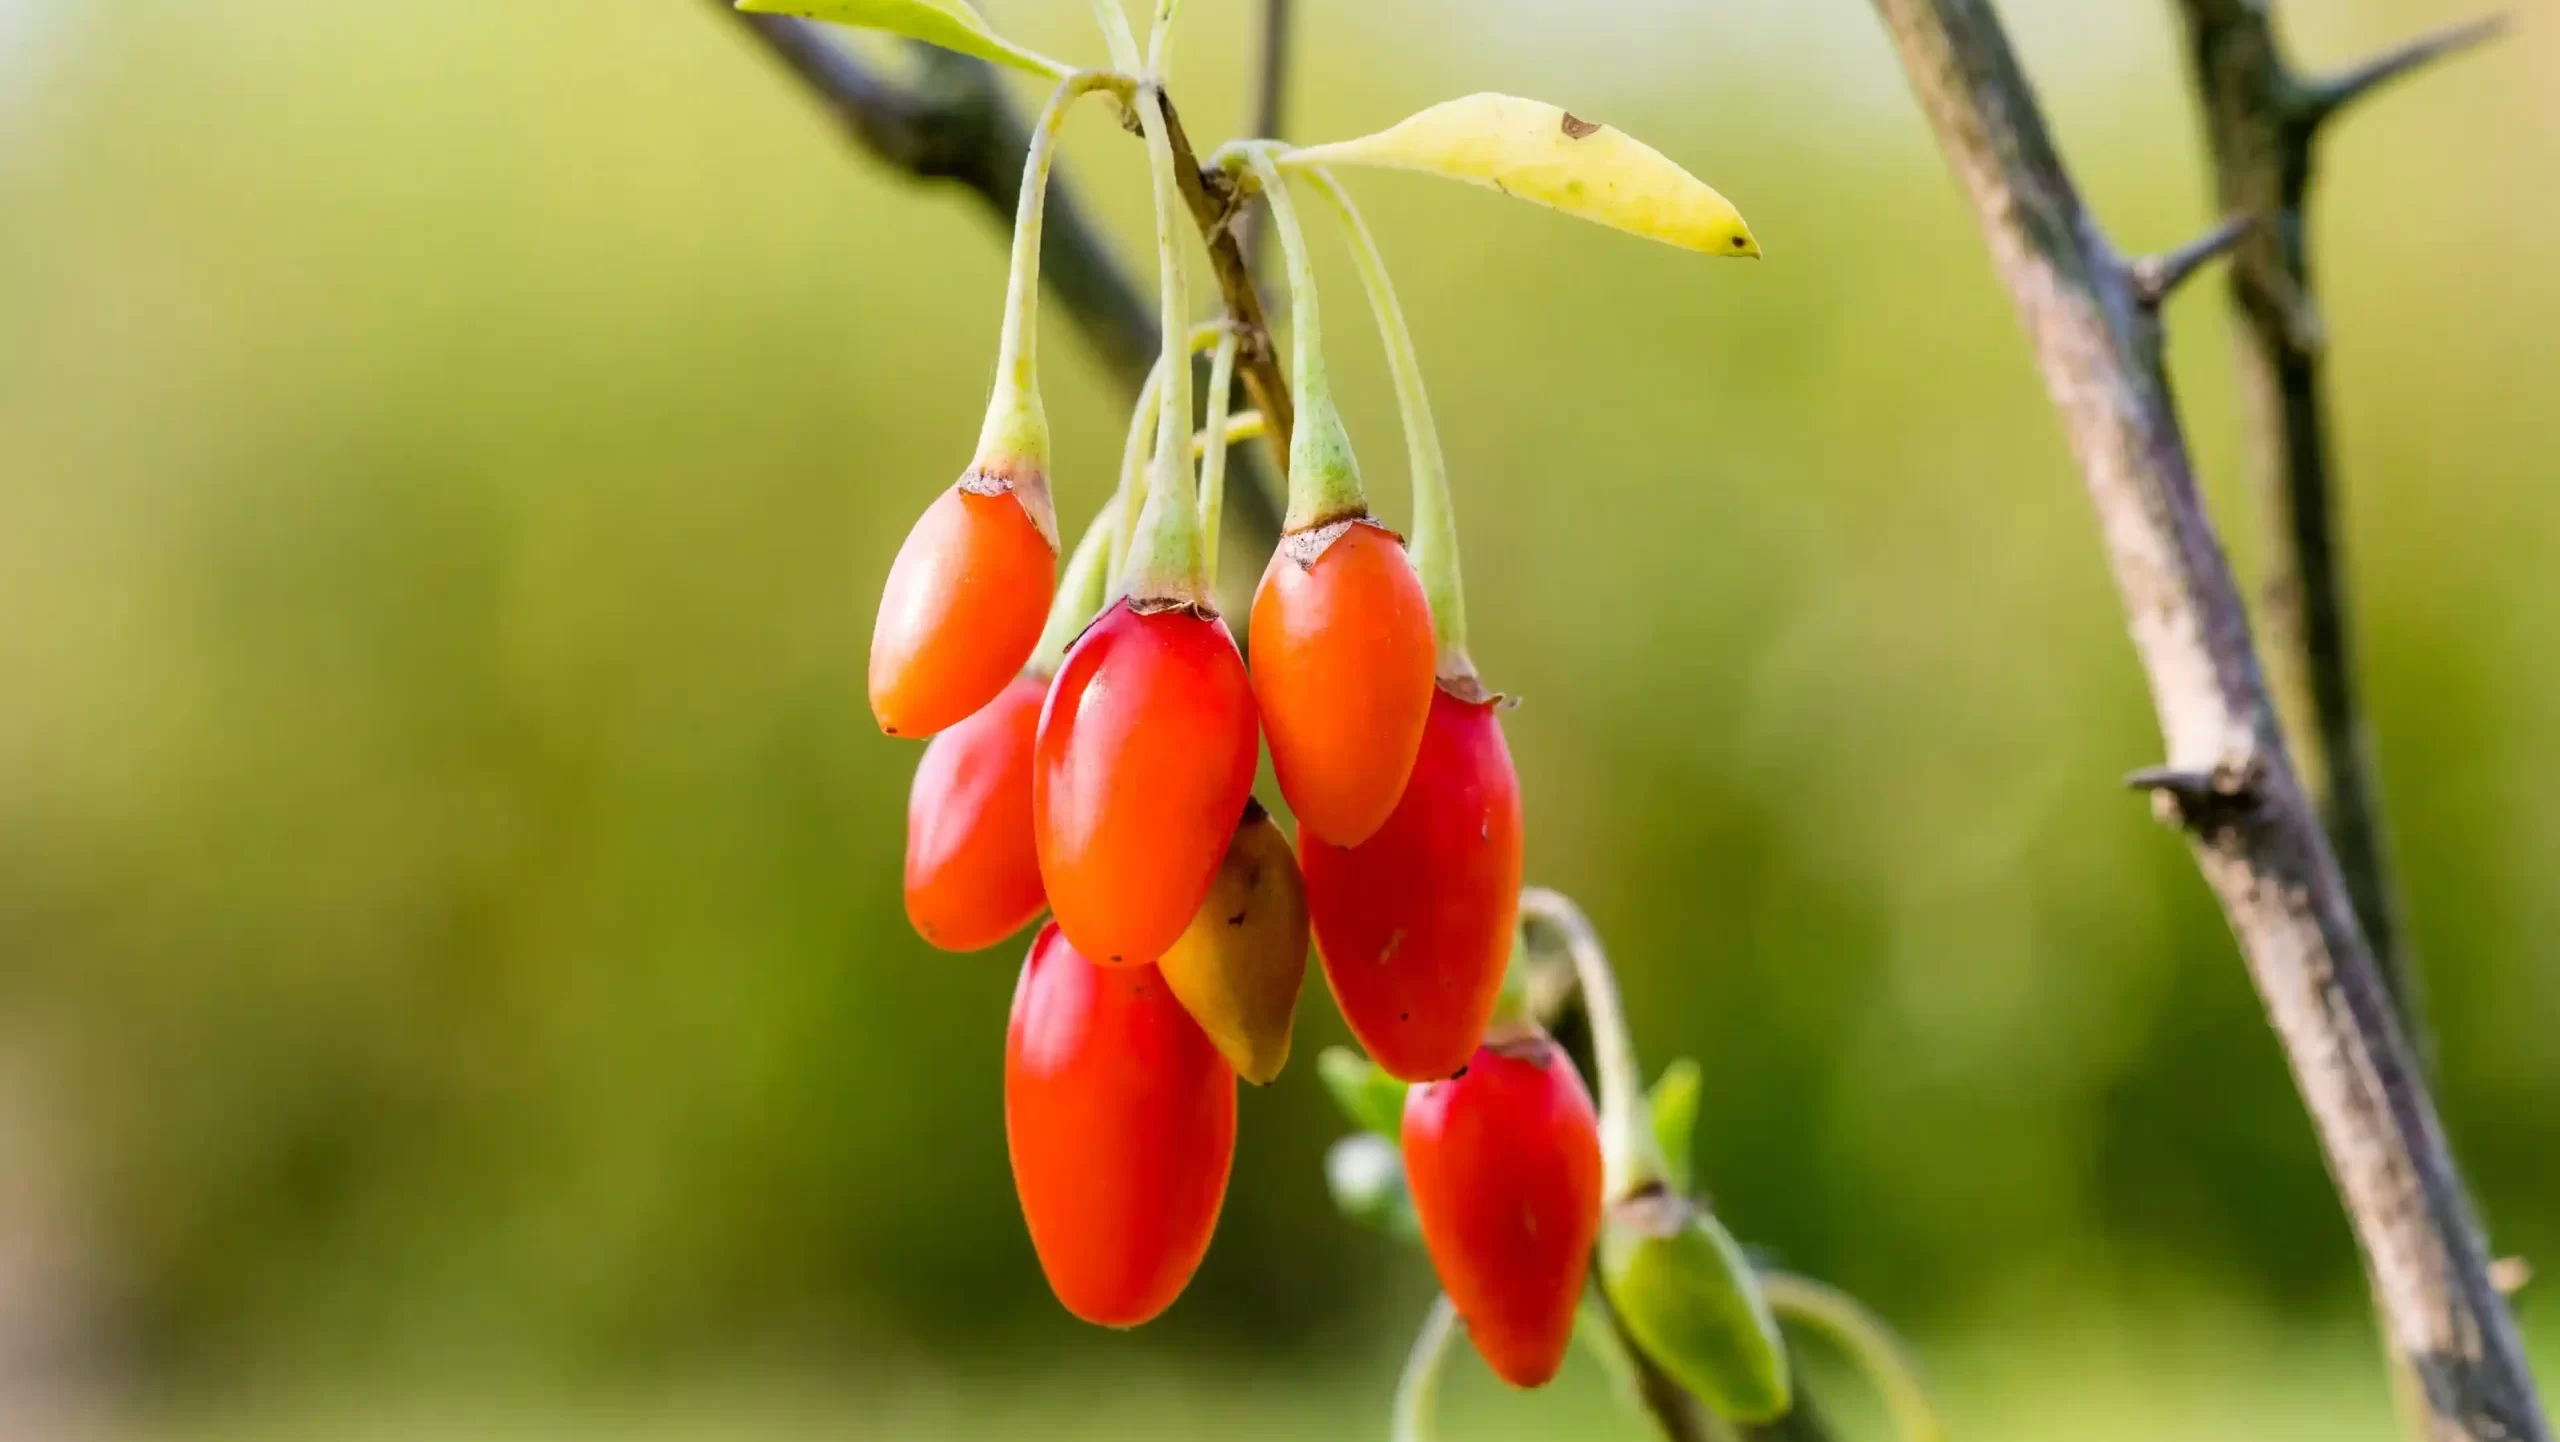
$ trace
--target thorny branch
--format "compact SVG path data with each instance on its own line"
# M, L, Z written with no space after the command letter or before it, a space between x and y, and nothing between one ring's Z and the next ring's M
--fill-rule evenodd
M2547 1442L2550 1436L2508 1307L2488 1279L2485 1249L2432 1101L2273 713L2236 584L2201 500L2160 357L2155 319L2138 295L2132 273L2083 206L1989 0L1874 0L1918 99L1976 212L2086 481L2168 747L2157 807L2180 823L2247 959L2362 1249L2390 1352L2419 1384L2431 1442Z
M951 52L918 45L922 74L914 85L890 79L828 37L820 25L791 17L736 11L727 0L709 0L750 32L826 106L850 140L881 161L918 179L954 181L977 196L1000 226L1012 222L1030 132L989 66ZM1153 310L1113 256L1109 242L1080 209L1062 166L1052 174L1042 245L1042 279L1132 398L1157 357L1158 329ZM1230 229L1230 198L1221 180L1205 177L1169 100L1167 108L1185 197L1204 236L1229 317L1246 338L1238 364L1253 404L1266 418L1269 453L1283 469L1294 411L1246 259ZM1234 532L1259 548L1275 541L1279 530L1278 488L1263 481L1264 468L1241 456L1230 474L1226 513Z
M2305 77L2286 61L2274 32L2271 0L2178 0L2223 215L2263 220L2233 251L2231 294L2241 322L2238 370L2252 417L2250 463L2267 520L2260 611L2281 718L2324 819L2359 920L2422 1064L2428 1050L2419 977L2406 945L2393 886L2371 743L2357 692L2353 635L2321 367L2325 333L2311 286L2307 205L2319 128L2351 101L2427 62L2487 40L2504 25L2497 17L2433 33L2330 77Z

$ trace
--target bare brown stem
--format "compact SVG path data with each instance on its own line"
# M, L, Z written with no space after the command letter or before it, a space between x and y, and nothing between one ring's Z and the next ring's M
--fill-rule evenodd
M2167 745L2168 776L2212 780L2158 791L2158 808L2180 823L2242 949L2317 1133L2371 1275L2388 1347L2422 1388L2429 1438L2543 1442L2550 1437L2507 1305L2488 1281L2485 1249L2436 1113L2323 831L2297 777L2267 695L2236 584L2201 500L2160 357L2158 327L2122 260L2084 208L1988 0L1874 0L1918 99L1976 212L2086 481Z
M1238 365L1250 398L1267 419L1266 442L1285 473L1287 451L1295 409L1286 376L1271 340L1262 300L1252 270L1235 233L1239 197L1226 175L1204 171L1176 110L1168 99L1166 109L1183 194L1205 239L1226 313L1243 339Z

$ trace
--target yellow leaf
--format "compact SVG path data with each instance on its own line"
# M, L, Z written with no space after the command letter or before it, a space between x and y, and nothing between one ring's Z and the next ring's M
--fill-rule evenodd
M736 0L740 11L787 15L897 34L969 55L1051 77L1064 77L1074 68L1002 39L966 0Z
M1293 150L1278 158L1283 167L1358 165L1415 170L1477 184L1601 224L1703 253L1756 258L1760 249L1738 212L1722 195L1647 145L1610 126L1586 120L1544 102L1487 92L1443 102L1373 135Z

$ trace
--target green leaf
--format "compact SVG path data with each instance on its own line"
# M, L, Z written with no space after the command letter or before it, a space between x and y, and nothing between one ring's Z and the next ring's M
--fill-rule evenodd
M1403 1169L1401 1155L1394 1146L1373 1133L1363 1132L1340 1138L1327 1152L1325 1166L1328 1189L1339 1209L1349 1220L1407 1240L1419 1240L1420 1232Z
M1665 1371L1726 1419L1759 1423L1784 1415L1792 1405L1792 1374L1767 1295L1737 1243L1715 1217L1670 1192L1654 1192L1610 1208L1598 1247L1603 1288L1631 1337Z
M780 14L902 35L986 60L1054 78L1069 74L1075 68L1004 40L966 0L737 0L739 10L755 13Z
M1651 1118L1656 1141L1666 1162L1673 1190L1686 1194L1694 1190L1693 1179L1694 1136L1702 1097L1703 1072L1696 1061L1682 1056L1665 1068L1650 1091Z
M1621 230L1703 253L1740 257L1758 256L1759 247L1737 211L1723 196L1657 151L1610 126L1591 122L1543 102L1489 92L1443 102L1376 134L1294 150L1278 158L1283 167L1358 165L1414 170L1472 183Z
M1339 1046L1326 1048L1317 1059L1321 1078L1344 1115L1355 1125L1394 1143L1399 1140L1407 1085L1389 1075L1364 1056Z

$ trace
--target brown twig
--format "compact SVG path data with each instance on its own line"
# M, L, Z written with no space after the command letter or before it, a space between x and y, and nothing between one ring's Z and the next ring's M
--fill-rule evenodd
M2481 43L2504 27L2495 17L2431 34L2331 77L2303 77L2286 61L2275 36L2270 0L2179 0L2222 213L2266 218L2233 252L2232 297L2241 321L2238 371L2253 421L2250 460L2267 523L2260 611L2281 720L2324 820L2366 936L2422 1064L2429 1051L2420 978L2408 951L2390 874L2378 779L2357 688L2352 626L2321 370L2325 334L2310 280L2307 202L2319 127L2349 103L2425 62Z
M1204 170L1169 96L1165 107L1183 195L1208 245L1213 270L1228 317L1245 338L1237 366L1255 407L1264 413L1268 426L1267 437L1285 472L1288 441L1294 422L1294 406L1276 346L1272 345L1265 312L1250 262L1243 253L1236 231L1239 198L1226 175Z
M918 179L954 181L978 197L1000 226L1012 224L1028 137L1027 121L1011 106L990 66L966 57L920 45L923 83L911 86L888 79L830 39L820 25L790 17L739 12L725 0L709 0L759 40L831 113L850 140L877 159ZM1083 214L1062 166L1052 173L1042 244L1042 278L1126 392L1134 397L1156 357L1160 336L1154 312L1113 256L1108 242ZM1198 162L1168 103L1187 201L1201 226L1231 319L1247 336L1239 367L1254 404L1267 417L1270 453L1284 470L1292 410L1286 381L1264 328L1263 311L1235 237L1227 233L1225 202L1200 176ZM1225 513L1234 532L1260 546L1276 540L1279 528L1278 489L1248 454L1231 472Z
M2087 483L2164 734L2172 775L2238 778L2235 793L2198 804L2172 788L2157 803L2181 824L2241 946L2317 1133L2367 1264L2389 1348L2423 1388L2429 1438L2545 1442L2550 1437L2507 1305L2488 1280L2486 1253L2432 1102L2361 930L2341 872L2292 766L2260 672L2237 587L2201 500L2159 355L2156 323L2137 295L2132 274L2084 208L1988 0L1874 0L1920 103L1974 206Z

